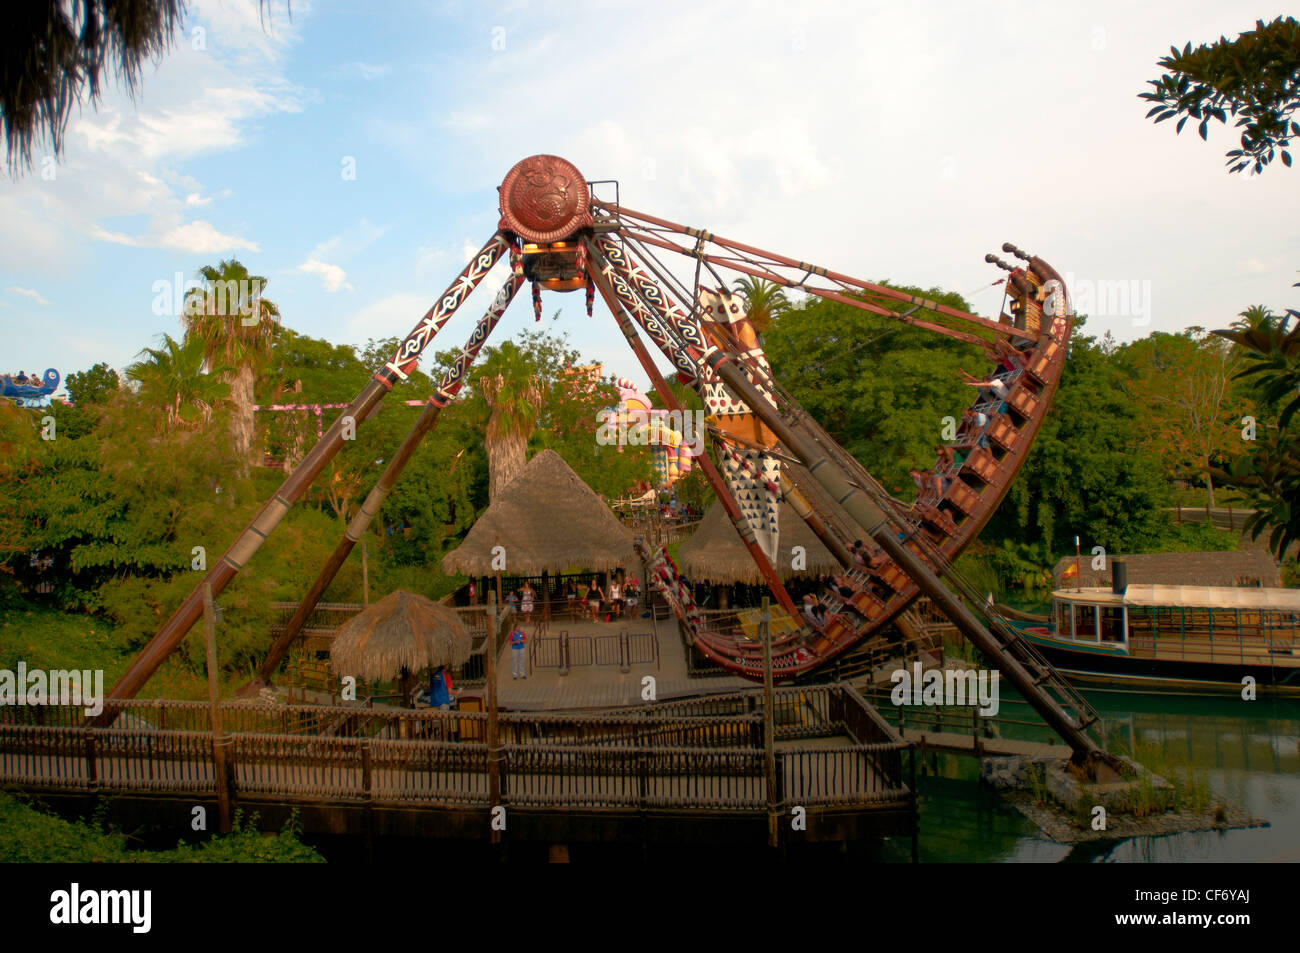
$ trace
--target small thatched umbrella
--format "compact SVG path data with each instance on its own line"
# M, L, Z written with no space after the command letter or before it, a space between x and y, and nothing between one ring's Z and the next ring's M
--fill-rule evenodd
M723 584L745 583L762 584L762 576L721 504L715 502L705 514L692 536L681 545L677 555L678 567L687 578ZM842 567L832 554L788 504L782 503L779 510L779 552L773 566L783 581L795 576L805 577L840 571ZM792 549L796 546L803 546L806 553L806 569L793 570Z
M562 572L571 567L604 570L636 563L632 533L621 523L601 498L551 449L536 454L478 518L460 546L442 557L443 572L487 576L497 571L495 547L505 547L506 573L521 575Z
M460 665L467 661L472 649L472 636L455 611L421 596L398 590L366 608L339 628L330 649L331 663L336 673L368 681L400 677L404 694L409 673L425 668Z

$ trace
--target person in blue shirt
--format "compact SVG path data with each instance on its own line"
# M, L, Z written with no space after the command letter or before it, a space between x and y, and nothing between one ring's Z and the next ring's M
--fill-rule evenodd
M509 636L511 651L511 663L512 679L525 678L527 669L525 651L525 635L521 625L516 624Z
M445 666L440 666L432 674L429 693L429 702L430 706L446 710L450 709L453 698L450 675L446 670Z

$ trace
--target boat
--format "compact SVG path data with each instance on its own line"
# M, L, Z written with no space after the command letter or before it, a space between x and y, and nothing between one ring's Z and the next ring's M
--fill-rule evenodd
M1119 573L1113 586L1054 590L1049 625L1014 620L1012 624L1068 679L1087 687L1187 693L1241 693L1252 683L1258 691L1300 694L1300 589L1177 585L1127 585Z

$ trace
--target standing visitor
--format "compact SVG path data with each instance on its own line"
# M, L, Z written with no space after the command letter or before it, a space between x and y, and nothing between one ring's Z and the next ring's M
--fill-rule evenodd
M608 594L608 599L613 613L616 618L622 618L623 606L622 588L619 583L616 576L611 582Z
M605 597L603 592L599 586L597 577L593 575L591 582L588 588L587 598L588 606L591 610L593 623L598 620L601 604Z
M517 622L509 637L511 649L511 663L512 679L526 679L526 659L524 651L526 638L521 623Z
M530 583L526 581L521 591L520 612L526 619L530 618L534 607L535 593Z

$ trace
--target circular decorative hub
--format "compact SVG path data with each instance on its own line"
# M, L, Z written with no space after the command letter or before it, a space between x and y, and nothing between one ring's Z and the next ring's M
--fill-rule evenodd
M526 241L536 243L549 243L569 238L582 228L591 226L590 199L585 179L571 162L554 155L538 155L522 160L509 171L500 188L501 229L513 232Z

